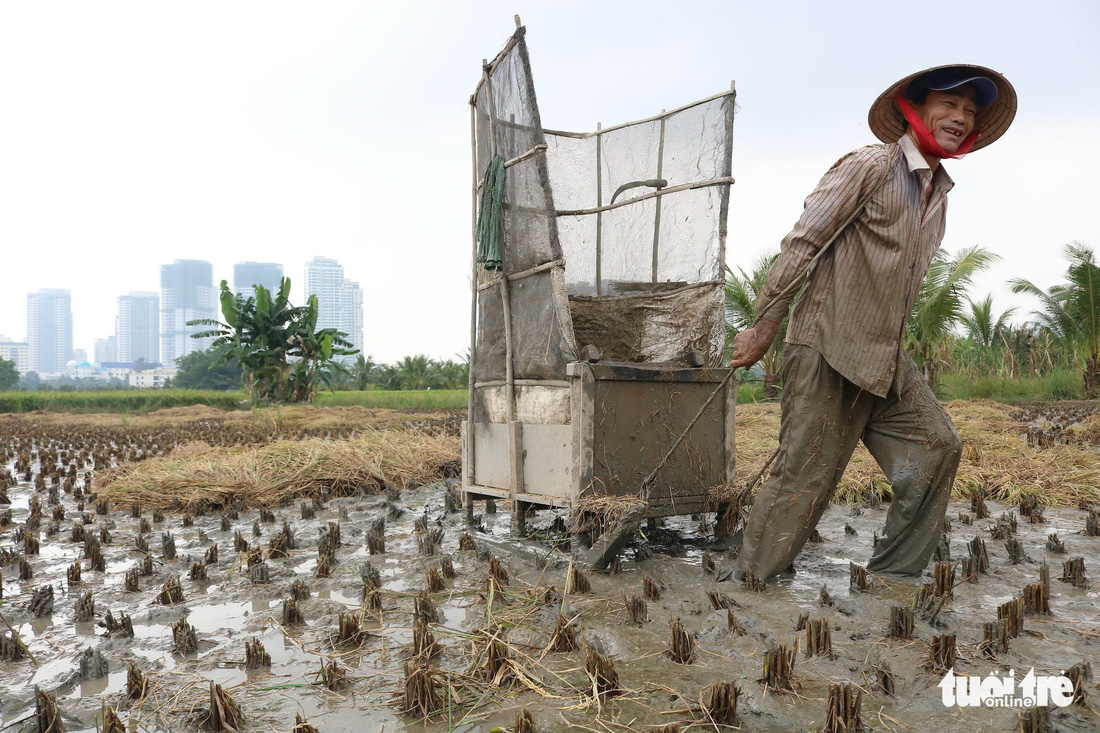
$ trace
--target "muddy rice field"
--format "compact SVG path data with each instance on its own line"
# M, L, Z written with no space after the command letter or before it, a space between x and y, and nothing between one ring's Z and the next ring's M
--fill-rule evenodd
M512 538L509 507L478 502L472 525L462 510L455 468L458 415L339 410L236 417L203 408L135 418L124 416L0 416L0 731L561 731L850 730L931 731L1100 731L1100 690L1092 673L1100 659L1100 472L1081 463L1100 448L1027 440L1044 415L985 405L972 426L963 412L955 415L968 450L941 549L923 577L876 576L863 570L889 507L889 497L858 455L849 489L828 510L791 576L754 587L715 579L736 553L737 497L725 514L683 516L649 524L607 572L584 572L572 561L568 512L543 510L527 518L528 538ZM962 676L1066 675L1076 687L1069 705L945 706L938 684L949 667ZM314 456L351 446L404 455L371 459L371 471L326 478L320 463L297 464L294 483L255 478L266 493L243 487L260 469L246 460L266 461L269 472L290 471L276 459L301 444ZM774 443L775 405L740 409L737 437L748 481ZM993 477L994 449L976 432L996 419L997 438L1027 466ZM207 467L202 490L179 474L201 458ZM1044 483L1060 469L1075 489L1056 496ZM1044 451L1060 451L1048 470L1035 468ZM218 485L219 456L235 470ZM422 453L430 457L420 464L394 461Z

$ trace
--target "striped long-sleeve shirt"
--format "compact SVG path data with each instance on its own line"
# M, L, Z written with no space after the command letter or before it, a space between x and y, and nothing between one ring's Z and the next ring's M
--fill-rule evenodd
M791 315L786 341L816 349L836 371L859 387L885 397L894 381L906 321L913 307L922 281L945 232L946 194L954 185L941 164L934 174L908 135L895 144L862 147L836 162L806 200L803 215L781 244L781 252L757 301L757 312L772 321L781 321L794 297L794 289L783 298L775 298L794 280L800 277L813 257L860 206L866 206L817 262Z

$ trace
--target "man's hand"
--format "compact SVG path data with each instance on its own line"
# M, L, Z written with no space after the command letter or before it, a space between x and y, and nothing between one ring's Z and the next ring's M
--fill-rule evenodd
M739 333L734 338L734 351L730 364L730 368L750 367L763 357L775 338L779 327L779 323L766 319L761 319L755 326Z

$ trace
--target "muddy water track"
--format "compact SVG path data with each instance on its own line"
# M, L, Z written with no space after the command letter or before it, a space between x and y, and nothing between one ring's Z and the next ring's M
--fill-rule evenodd
M851 563L865 564L890 504L832 505L819 526L821 541L806 546L791 578L770 581L761 593L716 580L707 557L720 569L728 563L725 544L713 537L714 516L673 518L628 546L615 573L588 573L589 592L581 593L555 512L540 512L528 521L533 539L511 539L508 509L480 514L473 528L446 501L454 481L442 481L396 493L357 495L264 508L242 508L233 519L212 508L201 515L167 511L159 523L149 509L117 506L97 515L94 502L58 492L66 516L50 534L49 488L35 490L36 465L9 490L11 525L0 529L0 547L28 561L35 576L20 582L16 562L4 566L2 611L36 660L0 661L0 726L13 726L34 712L34 687L55 693L68 730L93 730L103 701L140 730L200 730L209 704L209 680L222 686L242 710L244 731L291 730L297 714L323 731L484 729L513 726L517 711L528 709L538 730L647 730L678 722L683 729L710 730L712 686L731 682L739 692L736 717L742 730L816 730L825 725L830 685L849 682L862 692L862 722L875 729L1008 730L1016 726L1019 710L945 708L937 684L944 674L930 664L935 637L956 636L956 673L982 676L1005 670L1057 674L1071 665L1100 659L1100 595L1095 581L1080 588L1062 580L1063 562L1081 556L1088 575L1100 575L1100 537L1085 535L1086 509L1047 506L1043 523L1031 524L1012 507L987 499L988 518L976 519L968 502L950 505L949 556L961 564L974 537L984 539L990 567L967 583L959 564L953 593L932 624L917 613L910 640L889 637L891 608L910 605L924 583L933 583L932 569L922 578L874 577L865 592L850 591ZM991 656L983 650L984 623L997 621L999 608L1039 581L1041 564L1049 566L1051 617L1025 616L1021 633ZM438 652L421 661L441 709L428 720L403 712L418 612L426 617ZM1100 689L1089 679L1086 705L1051 711L1055 730L1097 730ZM782 645L796 651L788 691L761 686L766 652ZM612 664L616 688L599 697L585 665L590 649ZM43 513L38 555L27 555L14 534L26 526L35 497ZM107 675L81 681L77 660L86 649L96 649L107 661ZM72 531L76 523L100 541L104 570L94 570ZM146 675L150 689L142 699L127 699L127 672L131 662ZM53 612L36 618L28 606L35 590L48 585L54 588ZM676 621L695 646L684 665L669 655ZM309 596L298 601L303 623L285 623L284 607L297 583L309 586ZM576 649L550 651L560 615L575 632ZM198 648L179 654L173 631L182 617L193 629ZM134 636L107 635L106 612L130 616ZM263 645L271 665L247 670L245 645L255 639ZM271 557L271 543L286 523L295 539L286 557ZM385 553L369 554L366 533L383 516ZM156 601L165 583L178 576L184 600L165 606ZM341 618L355 617L364 633L347 643L335 639ZM138 591L126 591L126 574L149 556L153 574L138 576ZM363 602L367 563L378 572L379 589L372 602ZM268 582L253 582L247 558L259 548ZM436 613L423 607L429 571L439 571L444 588L427 596ZM90 591L95 604L92 621L77 621L78 601ZM347 680L327 689L321 666L334 664ZM317 577L319 549L334 556L330 577ZM829 649L807 634L828 619ZM205 579L189 577L216 545L218 558L205 566ZM1024 559L1014 565L1006 541L1017 540ZM645 604L636 624L626 609L628 600ZM894 694L882 691L880 671L890 669ZM1051 533L1061 538L1064 555L1047 549ZM69 584L66 573L79 561L80 581ZM167 557L165 533L170 533L176 557ZM453 579L442 572L445 557L454 569ZM150 549L135 546L139 534Z

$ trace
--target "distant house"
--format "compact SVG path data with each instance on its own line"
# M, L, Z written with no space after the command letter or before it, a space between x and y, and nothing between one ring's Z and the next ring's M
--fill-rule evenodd
M65 372L65 376L77 379L86 379L93 378L108 379L106 373L102 370L98 370L85 360L80 361L70 360L66 365Z
M29 344L26 342L16 342L9 338L4 336L0 336L0 357L8 361L14 362L20 374L24 374L31 371L30 367Z
M176 370L160 367L159 368L147 369L140 372L130 372L128 376L128 383L131 387L140 388L159 388L163 387L165 381L171 378L176 374Z

